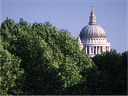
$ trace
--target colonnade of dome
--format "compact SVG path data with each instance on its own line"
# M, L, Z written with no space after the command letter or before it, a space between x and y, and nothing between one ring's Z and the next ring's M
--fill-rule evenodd
M84 46L86 51L85 50L85 54L88 54L92 57L96 55L97 54L101 54L101 53L106 51L110 51L110 47L108 46L103 46L99 45L101 46L95 45L91 45L93 46Z

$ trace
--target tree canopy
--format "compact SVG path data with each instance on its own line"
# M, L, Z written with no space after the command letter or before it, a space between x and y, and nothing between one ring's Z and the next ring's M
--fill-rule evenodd
M102 89L105 89L103 90L102 91L106 92L103 94L113 94L117 95L120 94L124 95L127 94L127 59L128 61L127 57L128 51L126 51L121 54L116 52L117 51L112 49L110 50L112 51L103 53L100 55L96 55L93 59L93 60L98 67L98 70L101 71L101 76L105 78L105 79L102 83L101 82L102 86L101 85Z
M1 77L1 94L4 95L23 95L21 94L28 95L64 95L62 94L76 95L83 94L81 95L92 94L96 95L99 94L126 94L126 77L127 51L121 54L117 54L119 53L113 51L104 53L105 54L97 55L91 59L89 55L85 55L85 50L80 51L78 44L75 42L78 40L71 36L71 35L68 31L63 29L59 30L55 27L54 27L48 22L44 23L44 24L36 22L32 24L27 24L29 23L21 18L19 23L15 23L15 21L11 19L7 18L1 25L0 29L1 31L1 72L2 70ZM121 86L124 88L123 90L119 87ZM102 83L104 85L98 85ZM110 87L111 84L113 84L111 88ZM118 91L117 88L115 88L118 87Z

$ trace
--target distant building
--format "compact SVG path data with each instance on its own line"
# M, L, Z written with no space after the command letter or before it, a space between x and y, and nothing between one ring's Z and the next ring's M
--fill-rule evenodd
M89 24L82 29L80 33L80 35L78 35L78 41L77 41L79 45L81 51L85 46L85 54L89 54L91 58L92 57L93 57L97 54L101 54L101 52L110 51L110 44L111 43L107 42L107 39L104 29L98 25L97 25L96 21L96 17L95 15L93 5L92 8L92 12L90 14L91 16L90 17Z

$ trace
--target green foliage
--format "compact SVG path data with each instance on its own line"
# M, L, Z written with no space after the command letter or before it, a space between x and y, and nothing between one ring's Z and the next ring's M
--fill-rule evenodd
M21 61L21 59L16 56L12 55L11 54L9 51L4 49L3 46L3 45L0 46L1 48L1 55L0 53L1 61L1 75L0 79L1 85L1 95L18 94L22 94L22 92L18 86L18 84L21 79L21 77L23 73L24 72L22 68L19 68ZM4 43L3 40L2 43Z
M55 27L51 27L53 26L48 22L44 24L39 24L35 22L33 25L29 24L21 18L19 23L17 24L12 20L7 18L2 24L1 27L1 34L3 38L3 44L4 49L8 51L15 56L17 56L22 60L19 67L24 69L24 72L22 77L21 75L22 81L23 79L22 86L20 89L23 93L14 93L17 94L31 94L35 95L42 94L61 94L65 93L65 88L75 85L79 83L82 77L80 73L81 69L82 70L80 66L83 66L86 62L84 53L79 52L79 48L75 38L72 38L71 34L68 33L68 31L64 30L63 31L59 30Z
M126 82L127 78L127 54L128 52L125 52L121 54L116 52L116 50L111 50L110 52L106 52L101 54L102 55L96 55L93 59L93 60L98 67L98 70L101 71L101 77L103 78L100 84L102 84L101 88L103 89L101 91L103 92L100 94L106 94L110 95L108 94L122 95L126 95L127 93L127 84L126 86L127 82L126 84L127 80Z
M121 78L126 78L125 72L126 64L125 66L126 60L126 52L118 56L118 53L115 52L115 55L109 53L105 53L101 55L97 55L91 60L89 55L85 55L85 51L83 49L81 52L75 38L71 36L71 34L66 30L59 30L55 27L54 27L48 22L44 23L44 24L36 22L32 24L29 24L21 18L19 23L15 23L12 19L7 18L1 25L1 31L2 49L1 56L2 60L1 64L2 68L1 83L1 94L24 95L60 95L64 94L75 95L83 94L81 95L90 94L113 94L108 86L105 87L104 90L102 84L107 84L107 80L109 80L111 71L110 68L114 69L118 67L112 66L112 63L116 65L120 66L116 71L120 70L123 73L117 73L122 77L116 78L120 80L124 80ZM117 81L118 86L123 86L127 83L121 81ZM103 61L112 58L114 59L107 63ZM124 91L118 90L124 94ZM109 56L106 58L103 56ZM117 61L115 60L120 59ZM95 66L94 61L96 64ZM120 62L122 65L121 67ZM121 82L121 84L118 83Z

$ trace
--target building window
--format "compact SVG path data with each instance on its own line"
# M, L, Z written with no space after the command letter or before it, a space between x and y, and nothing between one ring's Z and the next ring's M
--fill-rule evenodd
M102 45L101 48L100 52L102 52Z
M96 54L96 47L94 47L94 54Z
M106 46L106 51L108 51L107 47Z
M98 52L99 50L99 45L97 48L97 53L100 53Z
M89 54L89 47L87 45L87 54Z

